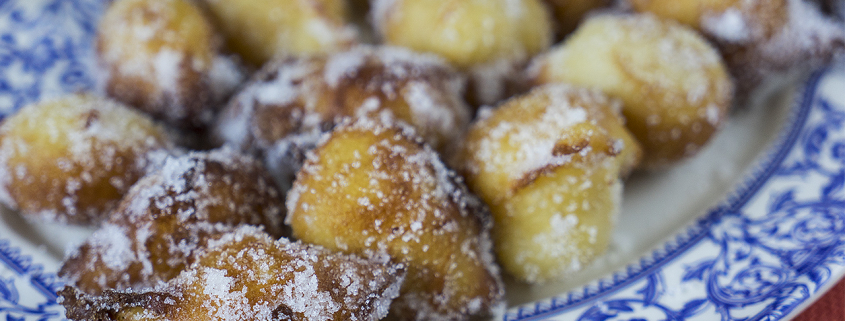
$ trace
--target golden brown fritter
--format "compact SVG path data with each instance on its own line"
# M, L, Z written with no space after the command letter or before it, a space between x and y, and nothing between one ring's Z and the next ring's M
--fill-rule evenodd
M374 25L386 44L405 47L421 52L428 52L440 55L459 69L470 74L471 83L469 97L474 104L492 104L504 98L508 91L508 82L513 81L518 69L534 55L546 50L551 44L553 32L549 9L539 0L373 0L371 11Z
M58 275L88 294L98 294L107 289L143 288L173 278L190 263L194 252L203 247L210 236L217 232L228 231L241 224L259 225L276 237L283 235L283 218L282 197L261 165L250 157L240 155L230 149L210 151L166 159L161 169L143 178L130 190L108 222L65 260Z
M288 56L306 56L315 54L328 53L348 49L356 42L356 31L349 26L347 15L347 0L260 0L240 1L218 0L201 0L218 29L222 31L225 36L228 47L254 66L260 66L273 58Z
M845 53L845 26L840 18L828 16L816 4L802 0L704 0L684 1L658 0L628 0L634 9L641 12L650 12L662 17L676 20L698 29L718 46L737 84L739 96L743 99L767 78L773 75L800 68L813 68L829 63L832 59Z
M501 303L504 288L493 260L489 236L490 218L480 201L469 194L454 172L447 169L435 153L405 126L387 124L378 120L361 119L338 126L309 156L287 198L288 222L295 236L303 242L317 244L336 250L367 255L387 254L408 266L408 275L401 292L391 309L398 318L409 320L455 320L489 316Z
M401 48L379 47L359 47L352 50L332 55L283 60L268 66L238 95L221 115L216 130L221 139L243 150L263 155L268 166L278 176L281 186L289 186L295 172L301 163L303 152L314 147L319 137L343 118L367 116L395 118L414 126L429 143L442 150L457 139L469 121L470 111L461 98L464 80L442 60L432 55L417 54Z
M662 20L649 14L621 15L604 14L591 17L562 44L536 59L529 71L529 77L539 84L561 82L603 90L609 96L622 100L626 125L644 148L643 167L654 168L669 165L696 154L724 123L733 98L733 84L718 51L694 31L670 20Z
M639 146L624 126L618 105L599 92L565 85L548 85L534 89L526 95L513 98L495 109L484 113L469 131L460 155L460 165L470 188L489 204L495 221L493 235L499 260L505 270L521 280L534 283L563 278L587 265L608 247L621 199L620 173L635 166L641 152Z
M98 296L87 295L68 287L59 292L69 320L169 320L173 321L206 320L377 320L386 315L391 301L396 297L405 274L403 265L391 263L383 259L367 259L331 252L321 247L291 242L284 238L276 241L255 227L243 226L233 232L217 235L199 255L193 264L176 278L153 289L137 291L107 291Z
M202 13L190 0L120 0L113 2L104 14L97 31L97 50L99 61L105 71L103 82L108 95L137 108L172 125L188 129L201 129L209 124L218 108L243 78L241 71L233 60L219 54L220 40Z
M96 224L105 220L131 186L145 173L151 160L149 155L174 148L171 138L148 117L114 101L89 95L72 95L26 106L4 121L0 127L0 202L28 217L78 224Z

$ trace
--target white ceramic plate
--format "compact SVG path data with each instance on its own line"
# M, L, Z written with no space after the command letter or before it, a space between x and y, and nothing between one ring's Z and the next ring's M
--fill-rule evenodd
M532 287L508 281L509 309L504 320L782 320L814 300L845 273L845 103L845 68L832 68L812 74L785 78L757 94L754 104L734 112L728 124L699 156L667 171L637 174L627 182L623 208L609 253L569 281ZM102 0L0 0L0 115L8 114L25 104L42 98L94 88L92 39L96 24L104 6ZM0 210L0 320L64 320L63 308L56 304L55 292L61 284L54 276L64 252L82 242L91 231L81 228L29 223L10 211Z

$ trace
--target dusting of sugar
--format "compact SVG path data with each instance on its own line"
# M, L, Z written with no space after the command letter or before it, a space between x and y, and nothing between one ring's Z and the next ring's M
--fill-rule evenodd
M113 270L126 270L129 266L136 258L132 247L132 243L128 237L125 229L119 226L110 224L106 224L92 235L88 241L96 251L101 252L101 259L105 266Z
M244 81L245 75L242 69L232 57L217 55L214 59L208 72L209 82L211 94L215 96L215 101L221 101L227 97Z
M715 36L722 40L730 42L743 42L751 39L752 34L748 27L748 23L740 10L736 8L729 8L729 9L717 15L705 15L702 19L702 27Z
M717 106L711 104L706 107L706 118L708 122L709 123L714 126L718 125L719 124L721 119L720 110Z
M506 91L505 84L505 80L510 78L517 73L517 66L514 59L498 59L491 62L472 67L469 72L471 80L470 82L476 94L478 101L482 104L495 104L505 96Z
M480 142L474 157L480 160L485 172L507 173L511 180L516 181L529 173L551 166L563 165L571 160L572 155L555 155L554 150L556 145L561 138L559 135L571 126L582 123L588 120L586 111L580 106L571 105L564 97L569 94L588 95L590 92L563 85L544 87L550 100L539 120L530 124L512 122L505 120L497 123ZM511 148L515 149L508 157L504 157L498 153L503 147L504 142ZM512 105L516 108L525 108L520 105Z
M152 61L156 80L158 85L162 88L174 90L179 87L179 81L180 65L184 58L182 53L168 48L163 48L157 53Z
M334 55L329 58L324 68L323 76L327 84L333 87L337 87L340 81L344 77L349 76L362 66L365 62L367 58L367 52L360 50L353 50L340 53Z

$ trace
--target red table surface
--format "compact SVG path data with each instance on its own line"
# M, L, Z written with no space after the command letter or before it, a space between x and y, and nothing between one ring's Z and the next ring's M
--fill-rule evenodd
M845 280L842 280L832 288L821 298L794 319L796 321L845 321Z

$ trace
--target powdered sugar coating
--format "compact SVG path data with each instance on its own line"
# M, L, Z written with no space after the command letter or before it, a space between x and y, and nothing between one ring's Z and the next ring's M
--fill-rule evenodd
M490 315L501 299L503 289L493 257L489 236L490 220L486 210L478 199L469 194L458 176L446 167L436 154L416 136L410 127L380 119L360 118L340 125L330 134L325 136L314 151L308 153L308 157L286 201L288 212L287 222L300 240L347 252L368 255L389 255L397 260L408 264L408 278L391 310L400 318L422 320L451 320Z
M469 121L469 110L462 100L464 80L439 58L390 47L359 47L329 56L281 60L266 66L244 90L235 97L220 118L216 130L217 136L238 148L261 155L274 171L282 186L289 186L292 175L298 168L304 151L313 148L317 138L345 117L375 116L399 119L415 126L430 143L441 148L455 140Z
M386 315L391 301L399 295L399 287L405 274L403 265L392 263L384 258L362 259L354 256L337 254L320 247L291 242L284 238L275 241L259 229L243 225L232 232L217 234L191 266L170 282L144 292L108 292L99 297L85 297L66 289L63 293L69 317L82 314L86 318L106 313L123 317L165 318L175 320L378 320ZM146 298L152 295L169 297L158 302Z
M242 223L261 226L275 236L282 235L282 219L281 196L259 163L230 149L223 149L204 153L194 152L184 156L168 158L158 170L140 180L125 197L117 211L111 216L108 224L98 231L66 259L59 274L84 292L96 294L106 289L144 288L174 277L191 262L192 255L204 246L210 235L231 230Z
M90 224L103 221L134 182L144 174L150 162L149 155L156 150L168 150L174 148L170 137L147 117L111 100L87 95L74 95L28 105L0 125L0 201L30 217L80 224Z

